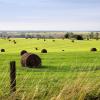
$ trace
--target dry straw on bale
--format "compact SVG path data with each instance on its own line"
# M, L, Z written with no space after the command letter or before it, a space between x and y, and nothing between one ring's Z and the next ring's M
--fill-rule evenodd
M41 59L38 55L29 53L25 53L22 55L21 62L22 66L25 67L35 68L39 68L41 65Z
M47 53L47 50L46 49L42 49L41 52L42 53Z

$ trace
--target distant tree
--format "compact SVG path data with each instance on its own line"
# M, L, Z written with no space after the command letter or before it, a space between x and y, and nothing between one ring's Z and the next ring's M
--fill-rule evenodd
M0 35L1 39L3 35L1 33Z
M31 36L33 39L35 37L33 33Z
M36 36L37 38L41 38L41 35L37 34Z
M89 40L89 35L88 36L87 34L86 39Z
M73 38L73 35L75 35L71 32L67 32L64 37L66 38L70 38L69 39Z
M81 35L75 35L72 37L78 40L83 40L83 36Z
M21 38L25 38L25 34L20 34L19 37Z
M69 34L67 32L64 36L65 38L69 38Z
M72 31L69 36L69 38L73 38L74 34Z
M100 39L99 38L99 33L96 33L96 40Z
M90 39L93 39L94 37L94 33L92 31L89 36L90 36Z
M49 35L49 39L54 39L54 37Z
M77 35L77 40L83 40L83 39L82 35Z
M31 38L31 35L29 34L27 34L26 38Z

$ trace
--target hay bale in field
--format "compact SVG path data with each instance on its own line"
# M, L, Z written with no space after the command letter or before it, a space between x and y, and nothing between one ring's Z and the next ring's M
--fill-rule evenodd
M5 52L5 49L1 49L1 52Z
M55 40L51 40L54 42L55 42Z
M13 43L16 44L16 42L17 41L13 40Z
M97 51L97 49L95 48L91 48L91 51Z
M21 59L21 63L23 67L36 68L42 67L41 66L41 59L38 55L29 53L24 53L26 54L23 54Z
M15 40L12 41L15 42Z
M39 40L39 38L36 39Z
M46 40L47 39L44 39L44 43Z
M89 38L86 39L89 40Z
M9 43L11 41L9 38Z
M41 52L42 53L47 53L47 50L46 49L42 49Z
M26 50L22 50L20 53L21 56L26 53L28 52Z
M36 50L38 50L37 46L35 49Z
M13 43L16 44L16 41Z
M63 49L62 51L64 51Z
M74 43L75 41L74 40L70 41Z

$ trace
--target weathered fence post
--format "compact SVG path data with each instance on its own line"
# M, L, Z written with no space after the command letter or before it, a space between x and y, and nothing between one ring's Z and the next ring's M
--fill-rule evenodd
M10 64L10 93L12 93L16 91L16 62L15 61L11 61Z

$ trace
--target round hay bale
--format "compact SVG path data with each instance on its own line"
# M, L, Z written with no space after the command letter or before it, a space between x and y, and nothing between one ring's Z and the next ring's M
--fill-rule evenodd
M44 39L44 43L46 40L47 39Z
M16 42L14 39L13 42Z
M1 52L5 52L5 49L1 49Z
M97 51L97 49L95 48L91 48L91 51Z
M28 52L26 50L22 50L20 53L21 56L26 53Z
M21 59L21 63L23 67L36 68L42 67L41 66L41 59L38 55L29 53L24 53L26 54L23 54Z
M38 50L37 46L35 49L36 50Z
M42 53L47 53L47 50L46 49L42 49L41 52Z
M39 38L36 39L39 40Z
M89 38L86 39L89 40Z
M10 39L9 42L11 41Z
M74 43L75 41L74 40L70 41Z
M16 41L13 43L16 44Z
M55 42L55 40L52 40L52 42Z
M16 44L16 42L17 41L13 40L13 43Z

